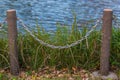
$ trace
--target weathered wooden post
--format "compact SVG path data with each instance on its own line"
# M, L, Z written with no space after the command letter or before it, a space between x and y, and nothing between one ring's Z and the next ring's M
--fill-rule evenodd
M103 75L108 75L109 73L110 64L109 66L110 51L110 42L111 38L112 26L113 12L112 9L104 9L103 18L102 33L102 42L101 49L100 64L100 74Z
M112 25L113 13L112 9L104 9L103 15L103 19L102 32L102 39L101 48L100 63L100 71L95 71L92 73L95 79L94 80L100 79L103 80L108 80L109 79L114 80L118 80L118 79L117 75L113 72L110 71L110 62L109 64L110 60L109 62L110 56L110 45L112 33Z
M12 9L13 10L8 10L7 12L7 16L8 30L8 41L9 49L10 63L10 70L11 74L17 76L19 73L19 64L18 59L17 44L17 22L16 11Z

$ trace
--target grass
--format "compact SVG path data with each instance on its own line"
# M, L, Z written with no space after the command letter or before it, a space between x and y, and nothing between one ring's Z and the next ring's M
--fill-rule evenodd
M23 61L26 65L24 66L31 66L35 69L39 67L50 66L56 66L58 68L67 67L72 68L74 66L80 66L80 67L88 69L97 65L99 65L99 62L96 62L96 60L99 61L99 56L98 58L100 51L100 32L94 31L91 35L90 37L89 37L85 40L79 44L77 46L66 49L58 50L60 49L52 49L39 44L36 40L29 35L29 33L26 33L26 35L19 35L18 42L20 43L18 43L21 55L21 61ZM57 45L65 45L73 43L73 42L78 40L85 35L88 30L85 28L84 30L80 31L77 30L79 29L73 29L76 28L75 23L74 23L72 27L72 29L70 32L69 28L64 26L65 27L58 26L56 31L53 36L52 36L43 29L39 28L37 30L39 31L35 31L35 33L33 29L33 34L34 34L40 39L50 44ZM28 57L27 59L24 57ZM91 64L94 63L94 65ZM28 64L30 63L31 65ZM94 57L94 61L93 59Z
M94 70L99 69L99 65L100 63L99 59L100 57L101 39L101 30L94 30L90 35L89 37L88 37L79 44L73 47L66 49L53 49L42 45L33 38L29 33L25 32L23 33L25 34L19 33L18 36L18 43L19 51L18 49L19 55L19 60L21 68L23 68L31 70L36 70L36 71L40 68L42 68L46 66L53 67L53 66L57 69L68 68L70 73L73 66L74 67L90 70ZM57 28L55 32L52 33L53 35L50 33L45 31L45 29L37 25L37 29L31 31L35 36L44 41L47 43L55 45L65 45L70 44L82 38L89 30L90 29L86 28L88 26L84 26L83 30L79 30L76 24L77 24L76 20L74 20L71 30L68 26L62 26L59 24L57 24ZM119 71L120 64L120 28L113 28L112 34L111 47L111 54L110 59L111 69L118 69ZM10 66L9 60L8 47L8 42L7 38L0 38L0 66L1 68L5 68ZM5 32L0 32L1 34L5 34ZM62 79L57 79L60 80L64 80ZM119 72L117 73L120 74ZM1 78L1 73L0 76Z

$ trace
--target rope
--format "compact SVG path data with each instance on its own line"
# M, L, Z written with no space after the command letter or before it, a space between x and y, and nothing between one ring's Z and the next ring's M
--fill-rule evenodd
M24 23L21 19L18 18L19 23L20 21L20 25L22 25L25 30L37 41L42 45L48 47L55 49L64 49L72 47L77 45L78 44L79 44L89 36L94 30L101 21L101 19L96 20L96 24L93 26L92 27L86 34L86 35L79 40L76 41L70 44L68 44L64 46L58 46L50 44L47 43L42 40L38 39L29 29ZM114 14L113 19L118 29L119 27L120 29L120 22L119 24L118 19ZM3 29L5 22L6 24L6 18L4 21L0 22L0 31L2 31L2 27Z
M2 29L4 26L6 22L6 19L4 19L4 20L0 22L0 31L4 30Z
M118 19L116 15L113 15L114 26L115 24L116 26L116 28L120 28L120 19Z
M28 28L23 22L21 19L18 19L18 20L20 23L29 34L37 41L44 46L49 47L55 49L64 49L69 48L75 46L81 42L89 36L91 32L95 29L100 21L99 19L97 20L95 25L91 28L91 30L86 33L86 35L79 40L77 40L77 41L70 44L68 44L64 46L57 46L49 44L37 38Z

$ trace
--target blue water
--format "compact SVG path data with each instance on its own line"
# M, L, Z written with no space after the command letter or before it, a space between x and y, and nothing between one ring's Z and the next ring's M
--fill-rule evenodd
M78 23L80 21L85 21L93 19L97 19L101 17L103 12L103 9L108 8L114 9L113 10L115 15L119 18L120 18L120 0L0 0L0 20L4 19L6 16L6 11L10 9L16 9L17 13L17 16L22 19L25 23L26 24L33 27L36 23L37 22L43 26L47 29L50 30L54 30L56 26L57 21L58 22L62 24L64 24L71 25L73 21L73 14L74 12L77 16Z

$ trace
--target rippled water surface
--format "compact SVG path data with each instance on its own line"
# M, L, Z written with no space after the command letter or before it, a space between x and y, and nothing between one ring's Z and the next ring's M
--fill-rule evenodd
M113 9L114 13L117 17L120 17L120 0L0 0L0 20L1 20L6 17L6 10L12 9L16 9L17 11L17 16L22 19L25 23L30 25L32 26L37 23L35 22L37 21L43 26L47 29L50 30L54 29L56 26L56 22L60 22L62 24L66 24L71 25L73 21L73 13L76 13L78 21L83 20L87 20L96 19L102 16L103 9L105 8L109 8Z

